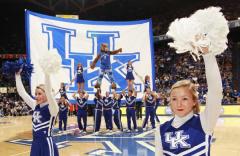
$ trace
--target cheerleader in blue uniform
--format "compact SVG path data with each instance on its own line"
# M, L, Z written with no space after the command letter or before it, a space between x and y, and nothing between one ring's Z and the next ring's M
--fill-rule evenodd
M110 98L110 93L108 92L106 92L106 96L104 97L103 98L104 103L103 104L103 113L105 121L107 131L110 132L112 132L113 127L112 118L112 112L113 100L111 96Z
M113 115L114 119L113 119L115 124L120 132L121 131L123 130L121 119L121 113L122 115L121 111L120 106L121 108L121 99L123 98L122 94L118 94L115 92L113 92L113 98L114 102L113 107L114 113Z
M36 88L35 93L35 99L31 98L31 96L27 94L26 90L25 90L21 79L20 72L15 75L16 80L16 84L17 90L19 94L29 107L34 110L33 113L32 119L33 131L33 138L30 155L33 156L57 156L59 155L57 147L52 138L52 131L54 123L55 120L59 110L59 108L55 99L52 95L52 89L50 80L50 76L49 74L45 74L45 84L38 85Z
M99 59L100 59L100 73L98 77L97 83L95 84L95 88L100 88L102 81L103 78L105 74L107 74L110 80L111 86L112 89L116 89L116 85L114 81L112 69L111 65L110 56L113 55L117 54L121 52L122 52L122 48L120 48L116 50L110 51L108 45L109 44L103 43L101 45L100 53L98 53L97 57L94 59L91 65L91 69L94 69Z
M101 90L99 88L95 94L94 102L95 102L94 118L94 133L95 135L99 134L100 127L101 125L102 111L103 105L104 103L103 98L101 94Z
M127 70L126 78L129 91L130 90L134 89L133 88L134 80L135 79L133 75L133 71L134 69L132 65L132 62L130 61L129 60L126 68Z
M144 92L146 92L146 89L149 88L150 88L150 76L148 75L145 76L144 85Z
M77 85L78 87L78 91L83 91L84 89L84 85L85 79L84 81L83 70L84 72L83 67L81 63L78 63L75 76L74 75L74 79L71 80L71 83L76 80Z
M154 93L149 89L151 88L146 88L146 92L143 97L143 98L142 102L143 101L145 105L145 112L146 116L145 118L142 126L143 130L146 130L146 128L145 128L147 123L148 123L149 116L150 116L150 120L152 125L152 129L156 128L155 127L155 109L154 109L155 107L156 97Z
M132 90L130 90L128 91L128 95L123 91L122 93L126 100L126 104L127 110L126 109L127 118L127 122L128 128L127 132L130 132L132 130L131 125L131 120L132 120L134 127L134 131L136 132L138 131L137 127L136 118L136 101L137 93Z
M61 96L61 97L58 103L59 107L59 133L63 132L62 131L62 130L66 131L67 123L68 105L69 106L68 100L66 100L64 96ZM62 122L64 125L64 129L62 129Z
M62 82L60 85L60 88L57 94L59 93L61 98L62 97L64 97L67 101L68 99L66 91L69 87L70 86L66 85Z
M174 114L174 118L166 122L160 126L160 137L158 143L162 143L159 146L159 151L160 155L184 155L192 155L205 156L210 155L210 148L211 140L216 123L221 111L222 87L222 82L221 77L216 59L213 53L205 54L209 51L205 49L203 52L203 57L205 65L206 78L207 80L208 90L205 110L199 114L199 110L198 95L196 87L193 83L188 80L184 80L176 82L172 87L170 93L170 104L172 111Z
M87 122L87 102L89 95L88 96L87 92L81 91L79 91L79 96L76 96L76 93L73 94L73 98L76 100L77 100L78 111L77 112L77 119L78 125L80 132L81 133L86 134L87 130L86 132ZM82 121L80 120L83 120L83 124L82 126Z

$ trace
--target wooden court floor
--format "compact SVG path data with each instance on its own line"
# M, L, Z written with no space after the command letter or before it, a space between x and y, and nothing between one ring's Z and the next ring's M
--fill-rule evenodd
M123 156L154 156L154 130L143 132L139 129L139 132L125 133L114 132L108 135L104 133L105 129L104 119L102 117L102 124L101 129L103 132L95 137L92 133L93 117L88 117L88 133L84 135L80 134L79 133L76 123L76 117L73 116L68 118L68 130L61 134L57 134L58 124L55 127L54 139L58 146L60 155L63 156L106 155ZM8 117L0 118L0 156L25 156L29 155L32 136L31 131L31 116L26 116L22 117ZM232 116L230 117L223 117L219 118L214 134L214 141L212 145L211 156L240 156L240 116ZM126 129L126 117L122 118L123 125ZM164 122L170 118L163 116L165 117L160 117L162 122ZM138 127L142 126L142 120L138 120Z

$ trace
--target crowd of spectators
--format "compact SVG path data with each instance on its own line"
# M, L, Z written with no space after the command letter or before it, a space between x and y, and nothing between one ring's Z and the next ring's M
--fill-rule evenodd
M18 95L14 93L12 94L6 94L0 93L0 116L23 116L27 115L31 113L31 109L27 106L25 102L20 99Z
M166 102L171 87L176 81L184 79L190 79L194 83L195 83L198 88L199 97L199 101L201 104L205 104L206 100L207 86L204 66L203 59L199 61L195 62L192 57L189 53L180 54L176 54L174 49L172 49L166 46L165 48L158 48L155 54L155 65L156 77L155 81L156 87L157 92L161 92L163 98ZM240 97L240 93L233 89L232 74L232 53L229 47L226 51L217 57L217 59L221 73L222 78L223 90L223 97L222 104L235 104Z

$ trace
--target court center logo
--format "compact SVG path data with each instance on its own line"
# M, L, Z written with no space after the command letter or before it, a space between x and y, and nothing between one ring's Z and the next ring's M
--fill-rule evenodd
M87 48L89 51L77 52L72 49L72 40L77 37L76 33L78 30L74 29L65 28L47 24L42 24L42 33L47 34L48 38L48 49L56 48L62 58L62 67L69 70L70 76L69 74L70 80L74 77L76 68L78 63L82 64L84 68L83 74L85 79L85 85L84 87L87 92L94 95L94 86L98 77L100 68L100 60L96 65L96 67L93 71L88 68L94 59L100 51L100 47L101 43L107 43L110 50L115 50L116 43L120 37L120 31L92 31L90 30L86 32L86 39L91 41L91 47ZM119 54L111 56L111 65L113 73L114 79L117 85L117 91L119 92L126 88L126 83L125 78L126 72L124 69L128 61L132 61L133 63L140 60L140 52L128 52L123 50L123 52ZM142 86L139 82L139 84L135 84L137 91L142 91ZM73 85L75 86L69 88L69 92L75 92L77 89L77 85ZM109 81L109 78L105 75L104 77ZM85 43L78 43L83 45Z
M143 152L144 154L150 156L155 156L154 133L155 135L154 130L149 130L151 131L143 132L129 133L125 133L106 135L95 135L89 134L82 136L73 136L70 134L60 134L53 136L54 139L58 148L60 149L62 148L66 148L72 146L72 142L77 143L75 142L80 143L80 146L85 144L86 143L91 143L92 145L92 149L84 151L84 155L93 155L98 156L103 155L114 156L135 155L142 155ZM28 139L18 139L9 141L7 142L11 143L30 146L31 146L32 140ZM104 145L99 147L94 144L99 143Z

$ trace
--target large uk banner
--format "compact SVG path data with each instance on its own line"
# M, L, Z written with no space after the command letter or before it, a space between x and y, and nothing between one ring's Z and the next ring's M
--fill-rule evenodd
M51 75L53 86L55 92L59 90L61 81L69 85L76 72L77 64L80 63L83 65L84 69L83 73L85 81L84 87L90 96L89 100L93 100L96 90L94 87L100 71L100 62L98 62L93 70L89 68L91 63L100 51L100 47L101 43L107 43L110 50L115 50L122 47L122 53L111 55L111 63L113 74L117 87L116 91L119 92L127 88L127 83L125 79L127 71L126 70L126 65L128 61L132 61L135 72L136 70L134 85L135 88L138 93L138 98L141 98L144 90L144 84L142 81L147 74L151 77L151 86L154 90L154 81L155 77L154 64L154 55L152 29L151 19L146 20L123 22L114 22L92 21L70 19L66 19L44 15L26 10L26 27L27 55L34 67L34 72L31 77L31 91L34 96L35 87L44 81L43 73L39 65L39 60L43 55L47 55L46 51L56 48L62 59L62 66L60 72ZM103 79L101 88L103 93L110 90L110 81L106 74ZM77 83L72 83L67 91L68 97L71 99L73 93L77 91Z

